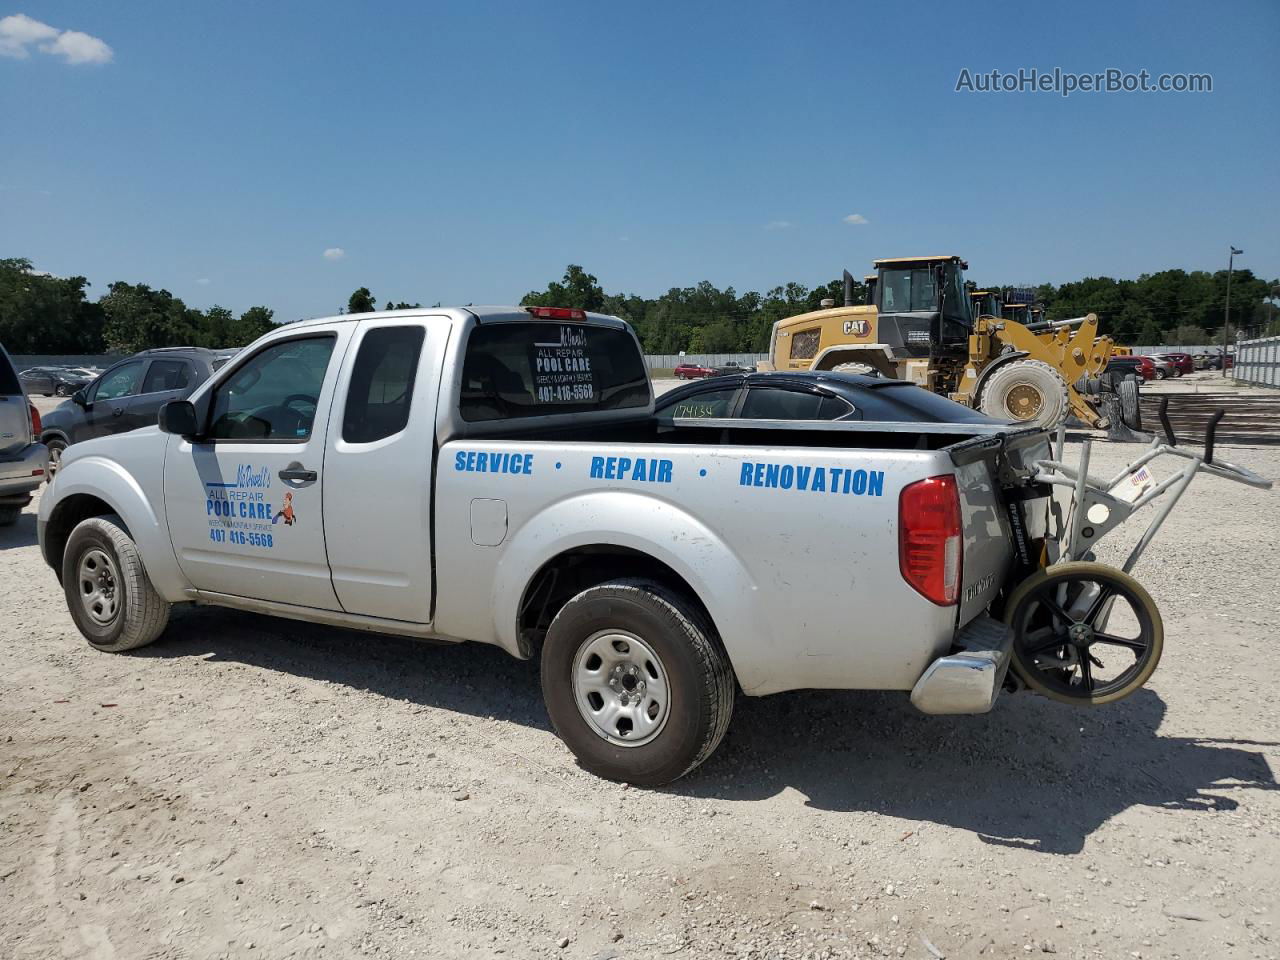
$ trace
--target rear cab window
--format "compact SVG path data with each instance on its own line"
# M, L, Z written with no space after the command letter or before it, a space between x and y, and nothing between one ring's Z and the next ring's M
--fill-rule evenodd
M581 322L517 322L480 324L471 331L465 351L459 403L461 418L469 422L502 420L647 407L650 391L647 371L633 335L625 328L597 326Z

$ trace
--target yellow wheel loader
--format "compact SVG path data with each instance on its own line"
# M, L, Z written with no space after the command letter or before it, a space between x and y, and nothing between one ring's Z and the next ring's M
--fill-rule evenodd
M1028 421L1053 428L1073 415L1091 428L1119 427L1118 402L1112 403L1110 381L1100 377L1110 355L1112 340L1098 336L1096 315L1069 320L1024 323L996 314L1001 298L991 292L967 290L963 274L968 265L958 256L946 255L875 260L876 275L867 278L872 300L866 305L852 304L852 276L845 270L845 303L778 321L774 327L766 370L845 370L907 380L997 418Z

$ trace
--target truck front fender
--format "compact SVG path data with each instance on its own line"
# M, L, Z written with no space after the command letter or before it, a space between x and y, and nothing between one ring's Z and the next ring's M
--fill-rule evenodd
M161 596L172 602L187 600L190 585L179 569L165 525L157 516L140 484L120 463L102 456L93 455L76 458L60 470L52 488L41 500L39 515L46 560L59 566L66 539L75 525L85 518L111 512L120 517L138 548L150 579ZM93 501L98 501L107 509L93 508Z
M740 560L720 537L690 513L661 498L628 491L608 490L566 499L543 510L511 534L496 572L493 598L494 630L501 646L520 656L517 634L520 605L537 572L556 557L567 552L600 545L625 548L658 561L679 575L709 612L744 690L758 684L750 666L753 658L736 656L735 640L758 635L767 618L757 608L760 592Z

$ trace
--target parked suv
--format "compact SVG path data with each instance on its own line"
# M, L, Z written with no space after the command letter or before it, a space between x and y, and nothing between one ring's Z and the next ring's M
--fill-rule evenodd
M69 400L44 416L41 437L49 450L52 471L56 471L63 450L73 443L156 424L160 407L170 400L185 398L233 355L234 351L189 347L173 347L143 351L110 367L89 385L75 392Z
M41 417L29 401L8 355L0 344L0 527L15 523L22 510L30 503L32 493L43 482L48 464L48 451L38 440Z
M1156 378L1156 367L1150 357L1137 355L1113 355L1108 359L1105 369L1105 373L1111 375L1113 380L1117 377L1132 375L1139 377L1144 382Z

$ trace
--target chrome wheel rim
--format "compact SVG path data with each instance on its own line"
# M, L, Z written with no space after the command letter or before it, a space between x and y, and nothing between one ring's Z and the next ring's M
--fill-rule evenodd
M93 622L101 626L109 626L117 617L120 605L119 575L115 562L103 549L94 547L82 555L78 567L79 594L84 611Z
M583 642L573 660L572 679L574 700L582 717L597 735L615 745L633 747L647 743L660 734L670 713L668 679L660 658L652 646L635 634L620 630L606 630L595 633Z

